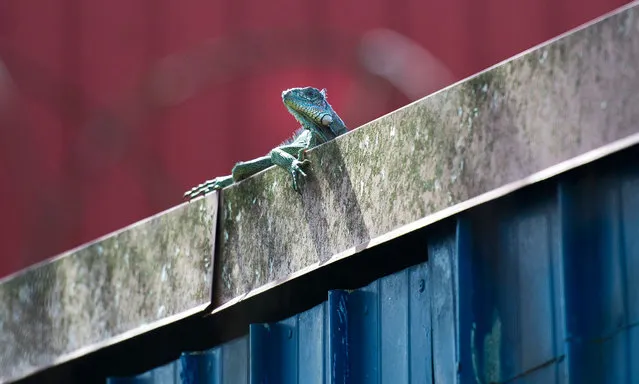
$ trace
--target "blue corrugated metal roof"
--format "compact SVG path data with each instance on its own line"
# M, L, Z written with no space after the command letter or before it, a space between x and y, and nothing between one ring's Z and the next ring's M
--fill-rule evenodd
M187 384L204 383L219 384L248 383L249 345L249 337L245 336L206 351L183 353L179 359L170 363L133 377L113 377L106 381L111 384L171 384L180 383Z
M428 239L429 261L376 281L358 291L330 291L327 301L313 309L276 323L251 325L248 336L203 353L184 354L180 360L135 377L108 381L122 383L428 383L479 382L512 383L521 381L538 383L639 382L639 348L639 262L639 171L630 170L599 177L575 174L534 193L522 192L461 215L453 232L444 235L424 232Z

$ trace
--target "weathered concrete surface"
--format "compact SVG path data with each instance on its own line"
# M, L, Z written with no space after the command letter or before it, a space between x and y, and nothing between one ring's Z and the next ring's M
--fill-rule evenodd
M284 278L291 273L395 228L533 173L639 131L639 10L635 7L613 16L383 117L309 153L313 167L301 197L292 191L287 174L280 169L271 169L226 190L221 211L223 221L222 246L215 282L214 303L220 305L266 283Z
M107 237L0 281L0 382L10 381L109 344L121 338L130 337L157 326L204 309L211 299L213 256L218 194L212 194L206 198L165 212Z

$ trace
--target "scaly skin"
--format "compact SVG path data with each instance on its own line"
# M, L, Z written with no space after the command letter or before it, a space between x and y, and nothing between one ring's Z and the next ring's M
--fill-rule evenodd
M310 162L305 158L305 152L309 149L333 139L347 132L346 126L327 101L326 90L320 90L310 87L288 89L282 93L282 99L289 112L300 122L301 127L291 139L270 151L268 155L250 161L237 163L232 170L232 175L224 176L209 180L191 189L184 194L185 199L191 199L217 189L221 189L255 174L273 165L283 167L291 176L293 189L299 192L299 176L306 177L304 170Z

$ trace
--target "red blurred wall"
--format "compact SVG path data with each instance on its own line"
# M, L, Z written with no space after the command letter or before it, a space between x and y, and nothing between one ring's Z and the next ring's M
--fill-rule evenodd
M0 213L0 277L180 203L183 191L207 178L228 173L234 162L261 155L287 137L297 126L281 104L280 91L291 86L311 85L328 88L330 101L352 128L623 5L624 0L482 0L419 1L415 0L302 1L298 0L249 1L229 0L119 0L103 1L53 0L46 2L2 0L0 4ZM395 82L378 71L401 78Z

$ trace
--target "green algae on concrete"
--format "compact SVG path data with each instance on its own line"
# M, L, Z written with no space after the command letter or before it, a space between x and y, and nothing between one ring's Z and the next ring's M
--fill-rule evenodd
M218 194L214 193L207 197L175 208L101 239L0 281L0 382L16 379L111 343L126 333L129 338L154 327L203 310L211 301L213 260Z
M325 260L335 254L429 215L639 131L639 20L635 6L586 27L383 117L309 152L312 168L300 195L291 190L288 175L280 169L272 168L225 190L221 213L223 225L213 303L221 305L267 283L280 280L305 267Z

